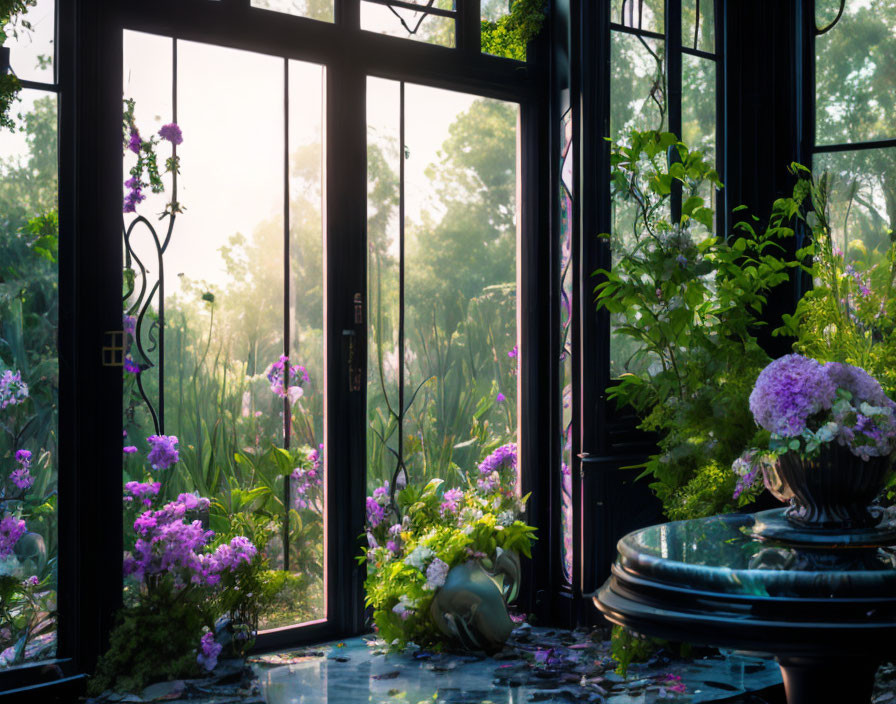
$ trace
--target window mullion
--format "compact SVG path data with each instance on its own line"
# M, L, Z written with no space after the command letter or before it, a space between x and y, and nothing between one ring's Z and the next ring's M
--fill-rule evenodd
M669 131L673 133L681 140L682 133L682 0L666 0L665 36L666 48L666 72L668 121ZM671 207L672 221L677 222L681 219L682 197L682 191L680 182L673 182L671 197ZM676 155L670 154L671 159Z

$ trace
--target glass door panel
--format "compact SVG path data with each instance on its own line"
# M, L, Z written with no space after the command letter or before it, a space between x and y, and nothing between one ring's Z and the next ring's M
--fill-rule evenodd
M125 287L123 298L126 341L124 418L125 548L133 551L137 536L131 525L137 516L171 502L185 503L214 534L202 549L208 552L240 535L250 538L278 574L279 596L259 617L262 630L325 619L325 512L323 301L323 66L166 37L126 32L124 38L124 189ZM135 552L126 564L126 591L139 588L144 567ZM150 161L154 151L159 175L155 182Z
M479 464L496 447L517 441L518 389L518 105L414 84L369 78L367 90L368 142L368 252L369 324L367 476L369 493L394 478L403 465L411 482L424 483L433 478L445 479L447 486L463 486Z
M12 108L20 132L0 130L0 302L0 671L56 657L58 454L57 450L59 369L57 345L58 323L57 97L55 92L23 89L20 102Z

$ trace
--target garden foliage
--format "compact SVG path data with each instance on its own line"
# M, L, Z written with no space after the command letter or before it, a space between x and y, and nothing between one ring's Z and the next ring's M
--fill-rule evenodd
M615 332L636 342L627 370L607 392L619 405L631 407L642 417L641 428L657 433L659 450L643 466L670 519L714 514L730 508L735 479L728 468L757 432L747 402L754 380L769 359L755 338L768 291L786 280L795 262L788 262L780 240L793 234L781 214L774 215L768 227L757 230L755 217L739 222L730 238L714 235L714 212L701 195L709 188L723 187L711 162L699 151L691 151L671 133L631 132L626 144L614 145L611 159L613 198L635 206L637 213L631 232L609 234L615 261L612 270L597 270L600 280L595 289L598 308L608 310L616 321ZM670 215L671 194L676 186L682 188L682 218L674 223Z
M829 193L834 184L827 173L815 177L803 166L793 165L792 169L799 178L792 197L778 203L806 228L808 244L797 253L812 284L802 296L793 315L783 315L783 325L774 333L796 337L794 350L822 362L838 362L860 367L879 380L891 398L896 394L896 261L896 232L891 227L886 233L885 246L870 249L862 240L845 238L844 242L835 243L831 223L838 214L830 212Z
M25 159L5 158L0 161L0 360L0 560L0 667L52 656L55 646L55 626L57 563L56 509L57 505L57 449L56 412L58 395L56 258L58 238L55 109L55 98L36 99L33 111L24 117L22 125L29 151Z

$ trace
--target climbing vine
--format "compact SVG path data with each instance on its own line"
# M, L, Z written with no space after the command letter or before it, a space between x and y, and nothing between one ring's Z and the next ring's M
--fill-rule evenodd
M30 23L26 20L21 19L28 9L36 5L36 0L0 0L0 48L11 37L16 37L21 30L29 31L31 27ZM10 51L0 49L0 128L15 129L9 113L11 106L18 98L18 94L21 89L21 83L10 71L6 61Z
M513 3L510 13L495 21L483 20L481 24L481 43L482 51L489 54L522 61L526 61L526 51L528 43L538 35L544 22L547 0L517 0Z

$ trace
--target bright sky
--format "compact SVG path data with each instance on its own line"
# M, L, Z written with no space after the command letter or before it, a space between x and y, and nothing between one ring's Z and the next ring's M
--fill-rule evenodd
M220 284L225 280L218 249L236 231L250 238L256 226L267 219L281 217L283 206L283 85L284 59L189 42L178 42L178 122L184 132L184 142L178 150L182 165L177 197L187 209L179 218L166 259L166 271ZM407 162L407 215L417 220L421 210L432 195L423 171L434 161L454 119L474 101L473 96L413 86L407 89L406 141L411 155ZM125 36L125 95L136 100L138 123L145 137L172 119L171 74L171 39L129 32ZM290 83L290 149L320 141L322 113L323 69L317 65L291 61L289 65ZM372 78L368 101L369 121L380 132L398 132L398 84ZM144 213L161 212L164 201L158 196L147 200L139 210Z
M189 42L178 42L178 122L183 129L184 143L177 149L182 163L177 196L187 209L179 218L165 259L170 291L178 273L219 285L226 281L218 249L237 231L250 238L258 224L283 215L283 93L284 59ZM410 156L406 162L406 214L415 221L426 208L438 219L440 208L437 197L424 173L428 166L439 161L438 152L454 120L474 102L475 96L412 85L406 87L406 142ZM168 38L126 31L124 45L124 95L135 99L138 125L145 138L173 119L171 72L172 41ZM324 68L313 64L290 61L290 150L320 140L321 130ZM35 30L13 45L12 64L18 75L33 80L52 81L51 69L35 70L37 54L52 54L54 0L40 0L28 16ZM368 120L372 139L379 135L398 137L398 83L371 77L368 87ZM27 152L23 133L0 132L0 157L17 157ZM137 209L154 222L166 202L162 196L152 195ZM149 236L134 237L137 250L148 265L155 259ZM25 90L16 111L27 112L41 92ZM386 29L386 25L378 27L368 18L369 29ZM126 170L133 164L133 156L125 161Z

